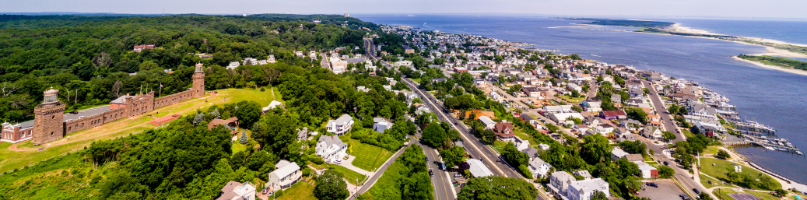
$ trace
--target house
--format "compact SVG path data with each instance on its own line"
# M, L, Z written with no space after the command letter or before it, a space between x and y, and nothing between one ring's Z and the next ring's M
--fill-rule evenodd
M626 129L632 131L636 131L641 127L643 126L641 122L637 120L629 119L625 120L622 120L620 123L621 126Z
M333 133L337 135L341 135L347 133L351 128L354 123L353 119L350 115L346 114L344 114L335 120L329 120L326 125L327 131Z
M584 178L584 180L588 180L593 178L590 173L586 170L579 170L572 173L576 176L580 176Z
M642 177L643 178L647 179L652 178L658 178L658 169L652 166L647 163L639 161L640 162L633 162L637 164Z
M611 101L615 103L617 103L622 101L621 96L622 95L616 94L612 94L611 97Z
M528 170L530 171L532 175L532 179L534 179L538 177L546 177L548 172L551 167L551 165L545 162L539 158L537 157L531 157L528 163Z
M133 51L136 52L142 52L142 50L147 49L154 49L155 47L155 45L153 44L143 44L141 45L137 45L133 47Z
M585 118L580 114L578 113L552 113L548 115L550 119L557 123L561 123L566 121L570 118L576 118L582 120Z
M267 106L262 108L262 112L265 113L273 109L278 107L283 108L285 108L284 104L278 101L274 100Z
M571 183L576 181L575 177L568 173L564 171L554 171L550 176L550 184L547 186L554 196L558 199L563 199L567 196L568 188Z
M275 166L277 169L268 174L268 181L265 186L268 188L274 188L272 189L281 188L285 188L289 187L298 181L302 176L301 168L294 162L292 162L285 160L280 160Z
M622 158L628 155L628 153L623 150L622 149L618 147L614 147L611 152L612 153L611 157L613 160L617 160Z
M390 122L389 122L385 119L380 117L377 117L373 118L374 123L372 126L373 130L380 133L384 133L385 130L390 128L391 126Z
M431 113L431 112L427 106L423 105L418 105L416 108L415 114L420 115L424 113Z
M602 111L601 106L601 102L589 102L584 100L585 101L581 102L582 109L583 108L586 110L584 111L593 112L598 112Z
M689 104L687 110L689 113L689 115L697 116L702 118L717 119L716 115L717 113L715 109L715 108L699 103L692 103L690 106Z
M618 136L617 140L618 142L631 141L635 141L636 139L634 134L630 133L622 133Z
M330 63L332 72L336 74L340 74L346 71L347 67L347 64L340 59L338 58L330 58Z
M601 125L596 127L597 134L598 133L599 133L605 136L606 136L610 133L614 132L615 128L611 125L609 123L605 123Z
M330 136L322 135L319 139L316 145L316 154L322 158L325 162L332 163L340 163L342 159L348 154L346 152L348 144L342 142L339 137L335 136Z
M255 186L248 182L243 184L239 182L234 181L230 181L221 189L222 195L215 200L255 200L256 190Z
M550 149L550 146L546 144L541 143L541 144L538 145L538 146L540 149L545 151Z
M660 128L655 126L646 126L646 127L642 129L641 135L644 137L657 140L661 138L662 138L662 132Z
M544 108L543 108L546 113L570 113L573 111L572 108L574 106L570 105L560 105L556 106L544 106Z
M609 184L601 178L592 179L579 181L575 181L570 184L569 185L567 193L567 198L570 200L589 200L594 191L599 191L604 193L610 197L609 188Z
M226 66L226 70L227 69L233 70L238 69L236 68L240 66L240 63L236 61L237 62L230 62L228 66Z
M479 117L479 121L484 125L485 129L493 129L495 127L496 123L496 122L485 116L481 116L483 117Z
M615 111L601 111L600 114L600 118L608 120L615 119L620 119L618 120L627 119L627 114L622 110L617 110Z
M552 95L548 94L550 93L550 90L546 88L530 87L524 87L523 86L522 91L525 95L529 97L533 97L541 99L547 99L545 98Z
M477 178L481 177L492 176L494 175L480 160L476 159L469 159L463 164L465 165L460 166L460 169L467 167L471 175L472 176Z
M307 127L303 127L303 129L298 131L297 135L298 135L297 139L298 141L301 140L306 140L308 137L309 136L308 129Z
M700 132L706 136L715 136L715 133L724 133L727 131L726 130L723 126L719 124L702 121L697 121L693 126L697 128Z
M626 159L631 162L643 162L644 160L644 159L641 154L629 154L625 156Z
M577 124L572 127L575 132L576 130L577 134L581 134L585 133L588 129L589 130L587 125L583 124Z
M237 132L238 124L238 118L236 117L232 117L230 118L225 120L219 119L213 119L212 121L208 123L208 129L211 130L215 127L220 125L224 125L225 126L229 129L232 134L236 134L238 131Z
M532 147L529 147L522 150L520 151L526 154L529 158L538 157L539 155L538 150Z

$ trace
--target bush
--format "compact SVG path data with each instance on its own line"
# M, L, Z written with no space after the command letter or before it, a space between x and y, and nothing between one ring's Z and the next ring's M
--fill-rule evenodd
M309 168L305 168L303 169L302 170L302 175L304 176L308 176L312 174L313 172L313 170Z
M719 150L716 156L717 158L724 159L724 160L730 158L731 158L730 154L724 150Z
M264 90L266 89L262 87L260 90L262 92L266 91Z

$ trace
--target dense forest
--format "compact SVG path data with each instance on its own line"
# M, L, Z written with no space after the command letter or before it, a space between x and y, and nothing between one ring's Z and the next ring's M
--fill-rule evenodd
M60 90L60 100L68 104L68 111L104 104L121 95L152 90L164 96L189 88L194 63L203 63L206 67L206 88L210 90L233 87L241 87L267 84L279 76L278 71L271 69L293 66L320 67L317 60L295 56L293 51L326 50L338 47L347 47L351 50L362 45L362 38L368 31L349 29L333 24L315 24L309 21L291 21L297 19L320 19L326 22L347 19L349 23L362 26L367 24L355 19L332 15L319 15L315 17L273 15L244 17L234 16L167 16L163 17L67 16L23 16L1 15L0 23L0 60L0 120L16 122L33 119L32 110L41 100L42 93L46 88L53 87ZM279 61L271 67L242 67L235 71L223 68L233 61L240 61L247 57L265 59L271 54ZM133 51L133 46L142 44L155 44L156 48L148 49L138 53ZM201 58L198 53L206 53L213 58ZM21 28L14 24L25 24ZM170 68L173 73L165 73Z

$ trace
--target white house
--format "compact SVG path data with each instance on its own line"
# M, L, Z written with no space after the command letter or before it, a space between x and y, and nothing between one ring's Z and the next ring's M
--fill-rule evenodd
M390 122L389 122L383 118L379 117L375 117L374 119L373 117L374 123L372 126L373 130L380 133L384 133L385 130L390 128L391 126Z
M286 188L297 182L302 176L302 171L301 173L300 168L296 163L285 160L280 160L275 166L276 170L269 173L268 178L268 182L266 183L266 187L277 188Z
M548 186L549 189L557 199L562 199L567 196L568 188L570 184L577 180L572 175L564 171L556 171L551 174L550 179L550 183Z
M332 163L340 163L342 159L348 154L346 152L348 144L344 143L336 136L330 136L323 135L319 139L316 145L316 154L321 157L325 162Z
M492 176L494 175L480 160L476 159L469 159L465 162L469 165L469 171L473 177L479 177Z
M556 106L546 106L543 108L545 112L550 113L568 113L572 112L572 105L560 105Z
M573 118L576 118L582 120L585 118L580 114L578 113L552 113L548 115L550 119L557 123L561 123L567 121L569 117Z
M486 116L481 116L480 115L479 120L485 127L485 129L493 129L495 126L496 124L497 123L488 117Z
M623 150L622 149L618 147L614 147L614 149L610 152L612 153L611 157L613 160L617 160L622 158L628 155L628 153Z
M347 133L351 128L354 123L353 119L350 115L346 114L344 114L335 120L329 120L327 123L326 127L328 132L333 133L337 135L341 135Z
M662 133L661 129L655 126L648 126L644 127L641 133L644 137L652 139L658 139L662 137Z
M594 178L596 179L591 179L572 182L569 186L567 194L567 198L570 200L589 200L594 192L595 191L604 192L606 196L610 197L609 188L609 184L605 181L600 178Z
M528 163L529 164L528 169L532 174L532 178L534 179L538 177L546 177L548 172L551 167L551 165L550 164L545 162L541 159L537 157L531 157Z
M651 178L657 178L658 176L658 169L652 166L647 163L640 161L634 161L638 166L638 168L642 176L642 178L648 179Z
M248 182L242 184L238 182L234 181L230 181L221 189L222 195L215 200L255 200L256 190L255 186Z

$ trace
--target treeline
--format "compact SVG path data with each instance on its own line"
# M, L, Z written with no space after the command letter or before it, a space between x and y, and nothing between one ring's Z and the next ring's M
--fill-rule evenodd
M573 20L581 20L592 21L587 24L605 25L614 26L644 27L660 28L667 27L672 25L675 23L669 22L652 21L638 20L628 20L608 19L586 18L570 18Z
M278 70L292 66L319 67L319 61L295 56L293 51L324 50L342 46L349 47L361 46L364 31L346 29L336 25L318 25L304 21L285 21L268 18L224 16L124 17L44 16L2 16L8 18L0 24L23 22L37 29L0 29L0 103L0 120L16 122L33 119L32 110L41 100L43 91L50 87L60 90L60 100L68 104L69 110L89 107L105 103L124 94L152 91L163 96L188 89L195 63L203 63L206 68L206 88L210 90L235 87L246 87L268 84L281 75ZM234 71L223 68L233 61L240 61L247 57L265 59L272 54L278 60L278 64L250 67L241 67ZM142 44L155 44L156 49L146 49L139 53L133 52L133 46ZM48 23L61 23L58 21L73 21L82 23L70 26L53 26ZM213 58L200 58L196 53L208 53ZM163 69L171 69L174 73L167 73Z
M798 69L803 70L807 70L807 62L797 60L793 59L776 57L764 55L760 56L757 56L741 54L738 57L746 60L757 61L767 64L790 68Z

